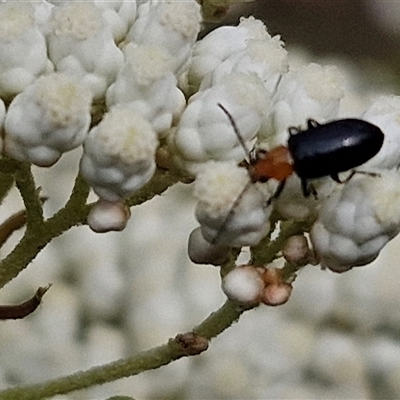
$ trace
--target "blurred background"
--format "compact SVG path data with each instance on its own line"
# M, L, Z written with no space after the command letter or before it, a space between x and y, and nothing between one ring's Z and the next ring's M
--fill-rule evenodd
M166 342L168 338L189 330L222 305L225 300L221 288L218 268L191 264L186 252L188 234L196 225L191 185L179 184L143 206L132 208L132 217L125 232L96 235L86 227L75 228L50 244L22 274L0 292L0 304L24 301L40 286L53 283L40 308L26 320L2 322L0 328L0 387L42 381L131 355ZM399 256L400 242L398 238L391 242L373 264L339 275L310 265L299 274L289 304L276 308L261 307L245 314L240 321L213 341L208 351L197 357L180 360L158 370L66 396L58 396L57 400L97 400L118 394L140 399L178 400L195 399L400 399L400 279ZM253 15L264 20L271 35L280 34L293 60L337 65L353 86L356 100L360 103L379 93L398 94L399 78L398 64L400 45L400 3L375 0L261 0L235 5L222 24L236 24L239 16ZM34 169L44 194L49 196L45 211L50 216L66 202L77 172L79 151L73 151L49 170ZM23 207L15 192L1 207L0 216L2 220ZM18 242L18 233L3 251L2 257ZM218 24L207 24L205 32L214 29Z

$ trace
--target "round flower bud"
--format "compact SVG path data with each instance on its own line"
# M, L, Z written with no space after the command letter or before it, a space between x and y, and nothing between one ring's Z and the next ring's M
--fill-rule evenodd
M236 247L256 245L267 233L270 227L268 219L271 209L266 207L264 197L250 181L246 170L237 166L234 162L218 163L209 161L198 175L195 182L195 194L199 201L196 208L196 217L201 226L202 235L209 243Z
M39 166L50 166L56 162L63 153L81 145L86 138L91 119L90 111L92 99L91 92L73 78L61 73L54 73L40 78L14 98L8 109L5 122L5 152L12 157L22 161L28 161Z
M193 230L190 234L188 244L188 254L191 261L197 264L204 264L221 265L226 259L228 252L230 248L228 246L214 245L205 240L201 232L201 228L200 227Z
M19 93L36 79L40 75L46 72L50 67L47 56L46 42L44 36L35 23L34 7L30 4L22 2L12 2L5 4L1 4L0 11L0 97L10 97Z
M88 225L95 233L102 233L112 231L121 231L125 228L130 216L130 209L122 202L109 202L101 199L96 203L95 203L91 209L87 218Z
M260 301L267 305L272 306L276 306L284 304L287 302L291 294L292 289L292 285L288 283L282 281L281 274L281 270L274 268L268 268L264 270L262 277L265 286L261 294Z
M58 70L79 77L82 84L87 85L91 90L96 100L104 96L106 90L116 77L123 64L123 55L121 51L116 45L110 27L102 16L101 10L90 2L70 2L58 7L54 7L49 22L49 32L47 36L49 57Z
M368 264L378 257L379 253L389 240L399 233L400 229L400 177L398 171L381 171L378 176L373 177L364 175L355 176L340 189L335 192L323 203L317 220L311 230L311 240L317 254L321 259L321 264L336 272L344 272L355 266L360 266Z
M260 297L264 287L264 283L261 277L260 271L256 268L249 265L245 265L236 268L229 272L222 280L222 289L230 300L246 305L251 305L256 304L260 301Z
M343 79L339 72L335 67L329 66L325 67L315 64L310 64L297 70L292 71L282 76L276 91L274 98L273 123L272 132L274 132L274 143L269 143L272 145L281 144L286 142L288 135L288 127L293 126L299 127L303 126L310 117L321 123L333 119L337 116L341 99L344 95L343 87Z
M292 290L292 285L285 283L280 283L278 284L273 284L267 285L261 294L260 301L266 305L273 306L277 306L285 304L289 300Z
M248 74L248 75L255 74L261 79L270 96L274 94L278 83L281 78L282 74L286 73L288 68L288 59L287 52L283 47L283 43L278 36L271 38L267 38L260 40L249 39L246 44L246 48L232 54L215 69L207 74L202 81L200 88L202 90L223 82L226 75L234 72Z
M136 1L125 0L105 2L106 1L98 1L94 0L94 5L102 11L102 16L107 22L111 29L115 42L118 43L125 39L128 30L135 20L136 16L137 6Z
M223 26L214 30L195 44L191 59L191 63L188 75L189 84L193 89L193 91L197 90L206 75L217 69L221 63L232 55L245 49L249 39L270 39L271 37L266 30L265 25L260 21L252 17L249 18L242 18L238 27L228 26Z
M285 244L282 250L283 256L287 262L300 265L306 263L309 257L309 249L307 240L305 236L301 235L296 235L290 237Z
M145 45L141 46L135 46L129 43L124 50L126 61L114 84L108 89L106 98L108 108L118 104L129 104L137 113L150 122L159 135L165 134L171 126L173 119L177 117L182 111L186 104L183 94L177 87L177 79L170 69L170 66L173 58L163 49L156 46Z
M253 140L262 127L269 114L271 102L261 81L257 76L233 73L224 78L224 83L198 93L191 98L189 104L181 116L177 129L173 138L173 145L176 151L177 162L185 169L192 174L196 174L201 165L210 160L224 161L229 160L235 160L239 162L248 156L247 151L239 141L231 122L227 115L217 104L221 104L229 113L237 126L240 135L248 148L252 148Z
M172 57L171 68L171 72L177 72L187 60L191 53L192 47L196 39L201 27L201 9L199 4L194 0L188 0L186 1L150 1L142 3L138 8L138 16L126 38L130 41L132 41L137 45L153 46L163 50Z
M155 132L150 123L137 114L129 107L119 107L113 109L106 114L101 122L90 131L84 146L84 153L81 160L80 169L82 174L100 198L113 202L117 202L122 198L130 196L150 180L155 170L155 152L158 144Z

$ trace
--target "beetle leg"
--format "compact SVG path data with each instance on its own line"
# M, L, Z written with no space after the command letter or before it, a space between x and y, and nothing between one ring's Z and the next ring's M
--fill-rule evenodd
M285 186L286 180L284 180L280 182L276 191L268 200L267 202L267 206L271 205L272 201L273 200L278 198L281 194Z
M301 186L304 197L309 197L310 193L309 186L308 188L308 183L306 179L301 179Z
M331 174L330 177L336 182L341 184L345 182L343 181L339 178L338 173L334 173L336 174Z
M304 197L309 197L311 193L316 200L317 200L318 196L318 194L314 186L311 184L305 179L301 179L301 186Z
M307 122L308 129L316 128L317 127L321 125L316 121L317 120L312 119L308 119Z
M364 173L363 171L358 171L352 170L348 176L343 180L340 179L338 175L338 173L332 174L330 175L333 180L338 183L342 184L346 183L357 173ZM367 174L369 174L370 173L365 173Z
M288 131L290 136L296 135L296 134L300 132L300 129L296 127L292 127L294 126L290 127L289 126Z
M365 171L361 171L355 170L352 176L351 177L355 174L360 174L367 175L373 177L378 177L382 176L378 173L371 172Z

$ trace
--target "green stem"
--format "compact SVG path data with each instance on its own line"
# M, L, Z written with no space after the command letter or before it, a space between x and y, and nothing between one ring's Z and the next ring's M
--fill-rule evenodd
M30 164L26 163L20 163L19 167L15 175L16 185L22 197L25 206L27 217L27 230L31 229L35 230L40 229L44 222L43 217L43 213L42 202L39 196L39 191L36 186L32 173L31 174Z
M0 173L0 204L1 204L8 193L13 186L14 181L14 177L12 174L8 174Z
M86 200L89 193L89 188L84 179L78 176L70 198L64 208L59 211L52 217L42 223L32 223L32 229L28 229L22 239L8 256L0 262L0 288L18 275L52 239L60 235L71 228L85 223L92 204L87 205ZM157 171L151 181L134 196L129 201L129 205L135 205L140 204L163 192L178 180L164 171ZM34 201L28 206L34 221L38 222L39 214ZM27 187L22 190L24 194L29 198L33 195L33 187L29 177ZM30 191L30 197L26 194ZM26 203L29 203L28 198Z
M68 229L82 221L86 218L88 209L85 205L89 191L89 187L82 179L78 177L70 199L64 208L48 220L37 225L32 225L31 229L27 229L24 236L7 257L0 262L0 288L18 275L54 237L58 236ZM30 211L35 214L38 211Z
M175 339L170 339L166 344L144 352L130 358L118 361L58 379L52 380L46 383L33 385L7 390L0 392L0 400L39 400L53 396L64 394L102 384L138 374L145 371L158 368L180 358L189 355ZM201 336L209 340L217 336L239 319L240 315L247 310L229 301L227 301L219 310L213 313L192 331L197 335Z

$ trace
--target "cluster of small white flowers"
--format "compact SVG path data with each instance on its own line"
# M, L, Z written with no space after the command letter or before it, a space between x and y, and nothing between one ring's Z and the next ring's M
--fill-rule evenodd
M122 104L129 104L138 113L151 122L157 133L161 136L166 133L171 126L174 118L181 112L185 105L185 99L183 93L177 88L177 78L171 70L172 62L172 57L163 49L153 45L143 45L137 46L131 43L126 46L124 50L126 62L114 83L107 92L107 106L110 108L115 105Z
M106 2L91 0L83 2L55 1L1 3L0 11L0 122L4 132L1 143L3 152L16 159L30 162L39 166L51 166L66 152L84 144L84 152L81 163L81 172L100 197L100 202L94 209L88 221L95 231L122 230L129 216L123 204L124 198L132 194L150 180L155 170L155 154L158 144L157 137L164 137L185 107L185 98L178 86L178 79L187 63L201 26L200 5L194 0L183 2L159 1L128 1ZM103 121L89 132L91 123L99 119L98 111L106 106Z
M52 67L47 58L46 40L35 19L34 7L29 3L24 3L2 3L0 9L0 96L3 98L8 98L19 93L39 76Z
M327 267L336 272L343 272L355 266L365 265L376 259L383 247L395 236L400 232L400 175L395 171L380 171L378 176L355 176L340 190L334 192L323 204L311 232L311 237L314 247L321 259L321 265Z
M119 200L129 196L149 181L156 168L154 156L157 145L156 134L150 123L138 114L129 106L121 106L113 109L105 115L104 119L90 131L84 146L84 152L81 162L81 173L101 198L111 202Z
M399 97L383 96L375 100L362 114L352 116L376 124L385 134L384 144L378 154L358 169L377 172L375 177L361 176L340 186L328 177L311 182L318 196L303 197L300 179L294 174L290 176L281 195L274 199L271 182L263 193L248 178L239 184L245 172L218 166L229 160L240 162L254 145L267 149L286 144L289 136L288 128L292 126L305 129L307 119L313 119L320 123L340 119L341 103L345 93L344 80L336 67L325 67L315 64L288 68L287 56L279 37L271 38L259 20L243 19L238 27L220 27L195 44L187 76L186 91L192 95L180 119L172 141L175 156L179 165L196 177L196 193L199 199L196 214L201 229L193 232L189 242L189 254L195 262L213 262L220 259L227 246L256 245L269 231L268 219L271 208L267 207L271 200L276 212L283 218L304 221L316 220L312 233L314 248L322 264L337 272L341 272L358 265L363 265L376 258L386 243L399 232L400 222L395 190L384 195L393 200L393 210L388 221L377 216L370 188L367 193L363 181L375 180L374 190L385 193L376 186L392 185L399 172L394 171L389 183L385 170L396 169L400 165ZM350 205L359 211L350 217L345 214ZM370 220L375 222L370 232L363 224ZM224 249L216 252L220 244ZM232 185L225 184L232 178ZM204 241L209 243L208 251ZM255 218L260 218L256 225ZM236 185L242 188L233 189Z
M78 77L82 83L90 88L96 101L104 96L106 89L115 79L118 72L124 63L122 51L115 44L111 29L107 22L102 16L101 10L92 3L88 2L74 2L54 8L49 19L47 39L49 57L57 71L61 71Z
M257 244L269 230L270 226L268 220L272 207L266 207L264 196L254 185L250 185L249 177L246 170L237 166L234 162L219 163L211 162L205 165L202 171L198 174L195 185L195 193L199 200L196 210L196 218L200 222L202 235L210 244L226 245L238 247ZM192 240L192 246L196 246L196 242ZM239 197L240 201L236 205L234 204ZM189 249L189 253L196 250ZM234 213L230 213L234 208Z
M4 126L6 133L4 141L4 149L7 154L21 161L28 161L40 166L50 166L56 162L63 153L81 145L86 138L91 119L90 112L92 96L89 90L81 85L79 81L65 74L59 73L52 73L41 77L35 81L22 92L15 97L8 108Z
M314 182L319 199L302 197L300 181L295 173L289 178L281 196L273 198L278 182L270 182L263 188L252 183L257 180L237 164L252 157L251 149L255 146L267 149L286 144L289 126L304 127L308 118L323 122L340 118L339 112L344 93L344 81L336 68L314 64L298 67L290 67L287 53L279 36L271 37L262 22L252 18L242 19L238 27L220 27L196 43L201 21L200 7L195 0L184 2L162 1L120 1L112 3L93 0L85 2L45 2L30 4L15 2L0 5L0 92L4 101L0 105L0 118L4 130L2 150L12 157L41 166L51 166L65 152L85 144L79 170L101 199L88 220L94 230L123 229L129 216L123 201L150 180L156 168L155 157L159 138L165 146L172 161L196 179L195 193L199 199L196 215L201 227L189 239L189 254L193 260L212 262L223 259L228 248L258 244L271 228L268 221L273 205L279 217L299 220L317 220L312 239L323 264L336 271L363 263L368 259L358 238L346 233L356 248L351 259L341 260L329 244L334 233L326 224L328 205L350 195L351 182L338 188L328 177ZM361 168L377 170L384 182L382 170L396 168L400 157L399 98L386 96L376 100L359 117L378 125L386 135L381 152ZM90 130L91 112L105 103L106 110L101 122ZM378 238L393 236L381 220L375 219L383 228ZM325 228L324 239L318 242L317 226ZM358 221L349 219L346 227ZM361 175L355 182L369 178ZM371 205L365 213L374 213Z
M366 175L357 174L343 185L336 184L329 177L313 182L319 198L302 196L300 181L295 175L289 178L281 195L269 204L275 190L270 183L255 186L246 168L237 167L254 145L269 149L287 142L289 125L304 126L309 117L321 122L338 118L345 87L336 68L313 65L289 69L287 55L279 37L270 37L262 22L251 18L242 20L238 27L221 27L195 43L200 26L199 6L195 1L125 0L110 2L95 0L76 2L54 0L30 3L18 2L0 3L0 124L4 131L0 139L3 151L12 157L41 166L51 166L66 152L83 144L80 172L100 197L88 217L89 226L96 232L124 229L131 212L123 201L150 180L156 168L155 153L160 139L178 165L195 178L194 190L198 200L196 216L201 226L192 231L189 241L189 257L196 263L222 264L232 246L256 245L270 231L270 213L283 219L314 220L311 236L315 259L304 236L291 237L281 252L287 263L299 265L316 260L332 271L341 272L371 262L400 229L400 176L397 170L400 158L400 97L384 96L375 100L359 117L379 126L386 136L380 153L360 168ZM213 298L215 278L197 279L193 285L181 285L181 275L176 273L176 254L171 253L173 234L159 249L153 241L131 245L132 236L123 248L124 254L118 254L117 238L105 240L100 251L87 249L94 241L84 242L87 268L80 268L83 301L67 284L56 308L44 306L46 324L39 320L37 332L53 332L50 350L58 357L54 362L60 369L57 350L66 343L74 366L82 350L82 343L74 343L82 311L76 306L78 301L94 313L105 314L110 320L121 311L121 292L133 293L123 324L133 330L143 322L148 328L138 342L158 345L168 327L176 331L176 321L187 326L187 304L171 286L189 287L202 313L208 312L205 306ZM313 324L296 325L292 317L295 312L329 318L333 305L349 300L342 281L336 298L333 290L334 278L316 283L308 276L299 292L309 300L294 302L285 323L269 313L263 321L255 315L254 338L263 346L290 360L285 367L256 350L257 364L288 377L299 358L299 342L310 345L319 333ZM248 266L236 267L223 278L223 289L228 298L245 306L258 304L277 305L285 303L290 297L292 285L281 279L279 269ZM343 374L343 354L348 355L354 348L328 335L322 338L320 363L313 361L324 382L345 376L344 383L359 382L364 378L359 367L354 374ZM385 279L384 289L367 294L368 301L380 304L383 316L375 316L374 325L390 325L398 317L388 305L387 288L397 305L399 291ZM116 266L127 251L148 262L145 281L136 279L137 268L127 271L129 279ZM371 321L360 313L356 304L366 305L364 280L359 293L355 284L350 290L364 301L351 301L350 315L364 328ZM87 336L93 347L84 351L103 356L104 343L112 343L116 338L108 332L101 343L94 340L92 328ZM90 127L92 103L106 103L106 113L98 125ZM220 383L219 397L248 396L249 384L243 384L243 392ZM16 336L10 324L4 347L5 371L12 370L9 344ZM141 212L139 230L159 231L159 226L149 223L148 212ZM393 377L393 365L399 365L400 349L394 345L385 350L395 354L387 374ZM189 376L217 375L218 359L211 368L202 368ZM226 379L251 375L245 366L224 374ZM273 395L268 384L268 395L258 392L257 398L289 398L286 392ZM122 349L108 349L113 358L123 357L122 333L118 333ZM37 357L37 347L24 337L27 348ZM162 328L155 330L148 314L155 315ZM203 379L194 379L192 384L203 394ZM65 317L73 321L65 331L63 323L53 323ZM29 356L29 374L39 370ZM13 346L12 355L21 353L19 341ZM279 347L273 336L277 325L279 329ZM242 367L243 352L233 365ZM181 212L183 200L171 204ZM175 269L159 268L160 264L173 265ZM369 278L369 287L376 287L376 280ZM106 296L98 296L99 289L109 291ZM164 385L173 380L167 379L156 380ZM152 391L153 380L143 390ZM398 388L398 380L393 378L392 385ZM246 347L243 351L248 358L251 353ZM287 358L290 347L295 356Z

